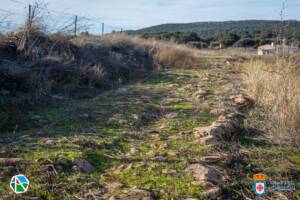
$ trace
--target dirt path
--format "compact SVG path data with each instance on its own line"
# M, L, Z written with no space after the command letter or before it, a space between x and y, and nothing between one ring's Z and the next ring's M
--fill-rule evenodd
M7 139L2 141L0 157L4 157L1 166L0 179L1 177L0 194L5 200L15 197L8 188L9 178L18 171L26 175L31 180L32 188L23 198L40 197L44 199L189 199L216 198L226 194L229 190L224 190L231 180L231 176L228 172L229 159L226 142L215 142L210 129L218 127L230 132L238 132L238 128L236 116L238 106L233 104L234 99L228 97L238 94L237 68L230 63L226 62L226 58L212 58L205 58L206 65L202 65L204 61L199 60L199 66L194 69L171 69L151 74L148 78L140 82L123 87L115 91L110 91L98 97L88 100L76 100L68 101L53 108L42 109L29 113L20 128L21 137ZM221 128L229 125L229 129ZM210 67L206 69L208 61ZM232 122L236 124L227 125Z

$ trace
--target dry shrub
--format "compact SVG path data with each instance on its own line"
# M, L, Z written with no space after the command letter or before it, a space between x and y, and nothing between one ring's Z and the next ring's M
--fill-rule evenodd
M272 139L279 144L290 145L298 150L299 150L300 134L299 132L300 128L300 74L299 55L288 56L290 57L276 59L273 57L269 57L259 60L252 61L246 65L247 75L246 77L248 88L252 95L256 100L258 104L262 106L267 116L266 123L267 121L267 131L269 132Z
M172 67L183 68L192 67L196 58L195 53L196 55L197 50L188 47L184 45L177 44L173 42L153 40L145 40L141 38L124 34L111 34L101 38L101 41L105 41L110 43L114 45L118 44L119 48L121 45L124 49L127 48L144 48L148 49L151 53L155 63L157 64L157 67Z
M226 58L231 57L240 57L249 58L253 58L257 53L255 49L247 48L237 48L234 47L230 48L216 50L214 49L201 49L197 51L197 56L202 57L222 57Z
M82 67L81 70L80 80L83 84L87 85L91 88L95 86L99 88L104 88L105 82L105 77L107 73L106 72L104 67L99 64L98 65L86 66Z
M81 96L90 96L107 89L114 88L131 80L144 77L151 71L160 66L167 67L187 67L192 65L193 55L194 50L171 42L163 42L151 40L145 40L138 37L131 36L124 34L111 34L103 37L83 35L75 38L59 34L54 34L50 36L44 33L38 28L32 26L30 30L25 27L17 32L11 34L6 40L12 43L0 43L0 55L4 60L0 62L0 78L4 80L0 87L0 92L5 93L7 97L27 95L32 105L46 105L52 96L78 97L78 93ZM7 66L7 62L12 63Z
M195 59L195 50L182 45L177 44L169 42L162 42L152 41L151 45L152 44L156 50L154 54L154 57L158 64L159 64L166 67L172 67L183 68L192 67L194 63Z

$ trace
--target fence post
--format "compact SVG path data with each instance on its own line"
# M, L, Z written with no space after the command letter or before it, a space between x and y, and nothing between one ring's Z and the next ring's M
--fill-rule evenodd
M104 34L104 23L102 23L102 37Z
M28 9L28 27L31 28L32 24L32 8L31 4L29 4Z
M75 18L75 22L74 20L75 25L74 30L74 34L76 37L77 33L77 26L78 16L76 14Z

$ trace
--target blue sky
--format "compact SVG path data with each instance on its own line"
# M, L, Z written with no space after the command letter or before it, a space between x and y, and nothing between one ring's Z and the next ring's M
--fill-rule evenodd
M283 0L85 0L48 0L48 8L53 10L71 13L94 18L98 18L92 22L96 31L101 23L99 22L104 22L108 25L107 29L119 28L128 29L135 29L165 23L180 23L204 21L221 21L232 20L255 19L280 19L279 14ZM28 3L33 1L27 0L0 0L1 4L0 9L10 10L19 13L24 13L26 8L20 2ZM288 0L285 12L285 19L295 19L300 20L300 0ZM72 20L72 16L65 16L57 14L54 21L54 14L49 13L52 17L50 21L57 23L64 20ZM22 15L16 16L16 22L21 21ZM13 2L19 1L19 3Z

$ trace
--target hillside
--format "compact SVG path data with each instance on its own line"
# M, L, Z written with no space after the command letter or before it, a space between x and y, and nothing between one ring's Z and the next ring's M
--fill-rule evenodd
M248 32L251 34L259 32L274 32L280 24L280 21L262 20L246 20L242 21L235 21L213 22L205 22L187 23L183 23L165 24L144 28L136 31L136 33L150 33L171 32L195 32L205 34L209 33L211 34L221 32ZM295 21L292 20L288 21L284 21L284 26L287 27L290 33L296 33L294 32L300 33L300 21Z

